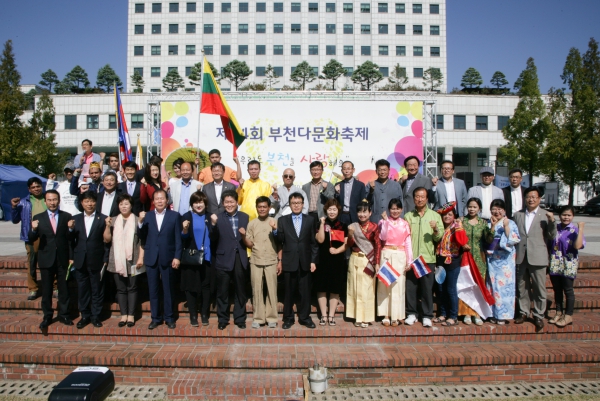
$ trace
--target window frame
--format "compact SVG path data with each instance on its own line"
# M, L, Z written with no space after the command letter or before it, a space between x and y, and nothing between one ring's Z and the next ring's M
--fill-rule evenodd
M361 56L371 56L371 46L369 45L361 45Z
M389 54L389 46L387 45L379 45L378 48L378 55L381 56L388 56Z
M117 129L117 126L116 115L112 113L108 115L108 129Z
M387 35L389 31L388 24L378 24L378 34L385 34ZM383 29L383 33L382 31Z
M397 24L396 23L395 28L396 35L405 35L406 33L406 25L404 24Z
M256 47L255 52L256 50L256 55L266 55L266 45L261 45L257 44Z
M478 131L488 131L489 129L489 118L488 116L476 115L475 118L475 130Z
M178 34L179 32L179 25L178 23L176 24L169 24L169 34Z
M266 12L266 2L257 2L256 5L256 12Z
M311 34L318 34L319 32L319 24L308 24L308 33ZM316 31L315 29L316 26Z
M284 32L284 24L273 24L273 33L276 34L283 34Z
M177 2L170 2L169 5L169 13L179 13L179 3Z
M178 45L168 45L168 55L170 56L174 55L178 55Z
M246 24L238 24L238 34L248 34L249 30L249 24L245 23Z
M223 34L231 34L231 24L221 24L221 29L220 33Z
M195 55L196 53L196 45L186 45L186 55Z
M295 34L301 34L301 24L291 24L291 29L290 33Z
M238 12L243 13L248 13L249 11L249 3L247 2L239 2L238 5Z
M326 55L336 55L336 45L326 45ZM333 49L333 52L331 52L331 49Z
M326 3L325 10L327 13L331 12L335 13L336 11L336 3Z
M326 24L326 34L336 34L336 24ZM330 29L333 27L333 30Z
M186 34L195 34L196 32L196 23L186 23Z
M308 45L308 55L319 55L319 45Z
M257 23L255 29L255 33L258 34L266 34L266 24L262 23Z
M161 51L162 46L160 45L152 45L151 48L151 56L161 56L161 55L162 49Z
M395 13L400 13L404 14L406 11L405 3L395 3Z
M195 2L186 2L186 12L190 12L189 13L193 12L197 12L197 3Z
M273 54L276 55L283 55L284 53L284 46L282 45L273 45Z
M353 3L343 3L343 13L353 13Z
M134 46L134 56L144 56L144 46Z
M134 129L143 129L144 127L144 114L137 113L133 114L133 112L130 116L131 128Z
M98 113L93 115L86 115L86 129L99 129L99 117Z
M466 130L466 115L453 115L453 129L456 130Z
M238 55L249 55L249 45L245 44L238 44ZM244 51L245 49L245 53Z
M145 13L145 3L135 3L134 8L134 13ZM141 12L140 10L141 8Z
M151 77L160 77L161 75L161 67L151 67Z
M227 45L221 44L221 55L231 55L231 45ZM226 51L226 52L224 51L225 49Z
M344 45L343 48L343 55L354 55L354 46L352 45Z
M226 3L221 3L221 13L231 13L231 4L233 3L228 2Z
M64 115L64 120L65 130L76 130L77 128L77 115Z
M301 45L291 45L290 49L291 51L290 55L301 55Z
M214 3L204 3L203 6L203 12L206 13L213 13L214 11Z
M406 57L406 46L404 45L397 45L396 48L396 56Z

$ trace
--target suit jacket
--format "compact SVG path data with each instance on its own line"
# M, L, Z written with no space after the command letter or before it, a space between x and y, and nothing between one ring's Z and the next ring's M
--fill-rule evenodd
M182 181L180 180L174 185L170 187L170 194L172 199L173 209L174 211L179 212L180 197L182 185ZM189 195L193 194L194 192L198 191L198 185L203 185L198 181L191 178L190 183ZM189 198L186 203L188 205L185 211L186 212L190 210L189 203Z
M117 198L119 194L118 189L117 189L113 198L112 201L109 214L110 217L115 217L120 213L117 201ZM104 192L100 194L99 194L97 198L96 207L96 213L101 213L104 199Z
M456 209L459 215L460 216L465 216L464 210L466 209L468 199L466 186L463 180L453 177L452 180L454 187L455 194L456 200ZM440 178L436 186L435 197L435 203L433 209L436 210L440 209L442 206L448 202L446 187L442 178Z
M135 185L132 197L133 199L133 205L132 212L137 216L139 216L139 212L143 210L143 205L140 200L140 189L141 183L137 181L134 181ZM118 184L117 190L122 194L128 194L127 181Z
M100 270L104 263L108 263L110 247L110 243L105 245L103 235L106 225L105 221L107 216L100 213L96 212L90 231L89 235L87 235L84 219L85 212L72 217L75 222L75 226L73 231L68 231L67 235L73 249L73 258L76 269L81 269L87 266L92 270Z
M503 194L506 205L506 214L510 219L518 210L512 210L512 194L511 187L509 184L509 186L502 189ZM527 207L526 206L524 196L525 188L522 187L524 186L520 186L520 190L523 208Z
M481 185L477 185L472 187L468 190L467 199L474 197L479 199L483 201L482 187ZM505 200L503 190L498 187L492 184L492 200L498 199ZM466 204L464 210L464 215L468 215L467 214Z
M365 184L356 178L354 178L350 198L349 213L350 211L351 222L358 222L358 218L356 209L358 204L367 196L366 188ZM343 207L344 206L345 188L344 181L340 181L340 192L336 196L336 198Z
M138 226L138 234L144 246L144 264L151 267L156 266L171 266L173 259L181 259L182 248L181 229L181 222L179 213L166 209L160 230L158 228L155 211L147 212L143 223L141 227Z
M69 261L72 256L72 250L67 237L68 231L68 223L72 218L70 213L58 210L58 216L57 229L55 234L50 221L50 218L47 211L34 216L32 220L38 220L39 224L36 231L29 230L29 242L33 242L40 238L38 252L38 267L41 269L52 267L56 262L58 266L66 268L69 264Z
M323 190L322 187L319 194L319 198L317 201L317 212L319 219L325 215L323 208L326 202L330 199L334 198L335 194L335 190L333 185L329 182L327 182L327 188ZM302 186L302 190L304 191L307 196L306 202L309 207L311 200L311 195L310 191L311 187L311 181Z
M435 192L432 190L433 186L431 179L419 173L415 177L413 182L408 190L406 188L406 180L401 184L402 188L403 196L403 213L405 214L415 209L413 194L415 189L422 187L426 188L428 193L428 204L431 205L435 203Z
M202 192L208 197L207 213L209 216L213 214L219 215L225 211L224 207L221 202L217 198L215 188L214 181L202 186ZM227 190L231 190L235 191L236 189L235 185L224 180L222 181L223 187L222 193Z
M520 264L524 262L526 255L528 264L535 266L547 266L549 262L549 256L548 242L555 237L557 230L555 222L548 222L545 209L539 208L530 227L529 234L526 230L526 215L525 210L516 212L513 218L518 227L521 240L516 247L516 263Z
M317 263L318 255L318 246L316 240L316 223L313 217L306 214L302 214L302 223L299 237L296 233L292 218L293 214L280 217L277 221L277 240L283 245L282 252L282 270L292 272L301 269L309 272L311 263Z
M248 269L248 259L247 248L238 230L234 233L226 211L218 214L217 224L213 227L211 240L216 243L213 266L217 269L225 271L231 271L234 269L236 253L239 254L240 260L244 269ZM248 214L239 211L237 212L238 222L238 228L242 228L247 229L249 218Z

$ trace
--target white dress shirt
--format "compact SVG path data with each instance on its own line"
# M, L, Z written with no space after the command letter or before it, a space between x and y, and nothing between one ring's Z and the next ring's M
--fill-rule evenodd
M533 221L538 211L539 207L536 208L536 209L530 212L527 210L525 210L525 215L526 219L525 224L526 222L526 232L528 233L532 224Z
M455 192L454 183L453 181L446 181L444 178L443 182L445 186L447 197L447 201L450 202L455 202L456 200L456 196Z
M221 203L221 196L223 189L223 180L219 183L215 182L217 181L213 181L214 183L215 193L217 201L217 204L220 205Z
M106 216L110 216L110 212L112 207L112 203L116 194L116 190L111 193L106 192L108 191L104 191L103 194L103 201L101 211L101 213L105 215Z
M155 208L157 226L159 231L161 230L162 225L166 212L166 207L162 212L158 212Z
M523 206L522 192L520 186L516 187L518 188L511 187L511 199L512 209L513 215L518 211L522 210Z
M91 215L87 215L87 213L84 213L84 222L86 230L86 236L89 236L92 225L95 218L95 210Z
M493 193L492 184L486 186L482 184L481 187L482 197L481 201L482 205L481 217L485 219L490 219L491 215L490 205L492 201Z

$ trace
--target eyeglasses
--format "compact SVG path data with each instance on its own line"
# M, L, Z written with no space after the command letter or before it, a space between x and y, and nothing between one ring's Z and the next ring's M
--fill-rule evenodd
M303 205L303 202L291 202L290 205Z
M296 178L292 175L288 175L284 174L283 177L283 178L288 179L293 179Z

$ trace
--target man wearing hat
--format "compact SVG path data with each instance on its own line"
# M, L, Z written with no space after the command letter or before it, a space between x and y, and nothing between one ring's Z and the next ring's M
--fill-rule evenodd
M79 214L80 212L77 206L78 202L76 196L70 193L70 186L75 168L73 163L69 162L64 167L63 171L66 179L61 182L56 181L58 176L54 173L49 174L46 186L46 190L55 189L60 195L60 210L67 212L73 216Z
M504 200L503 190L493 184L495 173L493 167L482 167L480 171L481 181L479 185L470 188L467 195L467 200L474 197L480 199L482 205L481 218L489 220L491 216L490 205L493 200L497 199ZM466 205L465 204L464 215L467 215Z

